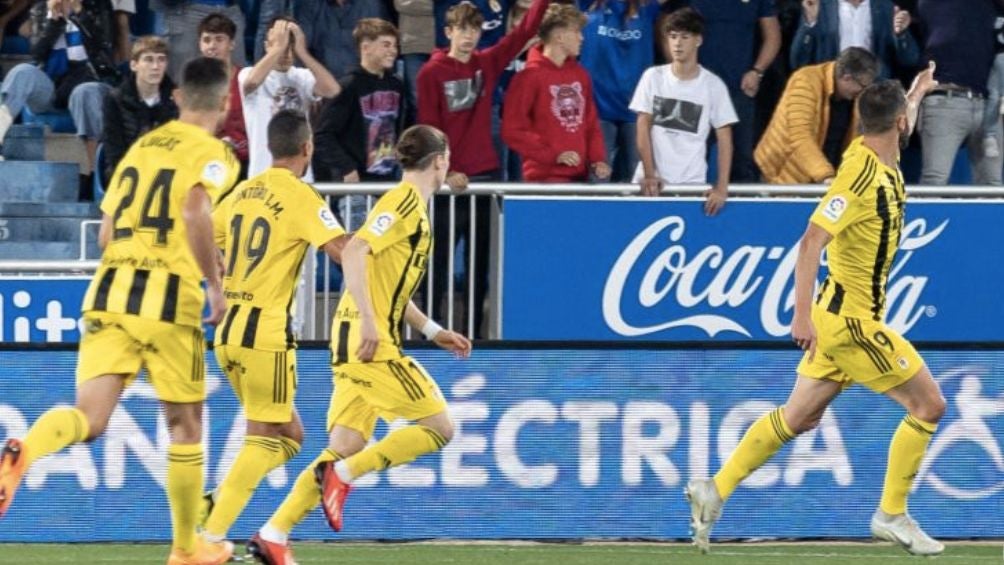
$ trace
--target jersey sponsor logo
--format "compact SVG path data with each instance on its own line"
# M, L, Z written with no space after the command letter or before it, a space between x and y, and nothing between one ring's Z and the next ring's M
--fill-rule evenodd
M202 180L206 181L215 186L222 186L226 180L226 167L224 163L215 159L205 165L201 174Z
M779 337L788 335L794 300L794 271L798 247L744 245L731 251L716 245L696 248L686 242L686 220L679 216L669 216L654 222L639 232L615 261L605 282L602 297L602 313L607 326L617 334L630 337L649 335L673 328L690 327L702 330L711 338L724 331L752 338L751 330L728 315L716 314L698 314L664 320L631 321L622 309L624 303L640 304L646 312L688 311L703 306L718 311L741 308L748 300L760 300L760 325L769 336ZM930 277L907 275L904 271L914 252L935 241L948 225L947 220L932 229L922 217L910 222L904 227L899 257L891 269L887 290L887 324L902 334L907 333L931 308L920 302ZM652 258L649 264L643 263L642 257Z
M378 236L384 235L392 226L395 221L395 215L390 212L384 212L375 217L370 224L369 231Z
M327 205L322 205L318 211L318 216L324 226L330 230L340 229L341 225L330 210Z
M553 114L566 131L574 133L582 126L584 119L584 114L586 101L582 93L583 88L579 80L570 84L550 85L549 89L552 99L550 107Z
M653 105L653 124L666 129L690 133L697 133L703 112L703 105L684 100L654 96Z
M598 28L598 35L601 36L608 37L622 41L640 40L642 37L642 31L627 29L621 30L609 26L601 25Z
M822 209L822 215L833 222L837 222L841 218L847 207L847 200L842 196L833 196Z

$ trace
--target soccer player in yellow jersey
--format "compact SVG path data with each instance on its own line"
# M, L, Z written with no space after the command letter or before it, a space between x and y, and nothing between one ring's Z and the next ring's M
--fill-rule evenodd
M434 380L417 361L401 352L401 321L422 332L439 346L466 357L472 348L469 340L432 322L409 300L425 273L431 246L431 228L427 212L427 200L444 182L449 166L449 151L446 136L434 127L421 125L404 131L396 148L397 158L404 171L402 182L379 199L364 224L345 247L341 258L347 286L335 312L332 339L332 357L335 388L328 415L329 447L302 472L282 505L249 543L249 551L270 565L294 564L287 537L292 528L321 501L330 525L337 531L342 527L342 508L352 480L367 473L410 462L421 455L439 450L452 438L453 428L445 400ZM378 416L388 421L401 417L416 423L393 431L373 445L366 448Z
M945 546L927 535L907 513L907 495L930 440L945 409L945 402L932 375L910 342L884 324L886 280L900 240L906 197L902 175L898 165L900 147L913 129L920 100L937 84L933 77L933 64L915 80L907 96L897 81L882 81L863 90L857 102L863 135L849 145L832 186L814 212L800 244L795 273L795 309L791 337L806 352L797 370L797 381L785 405L761 417L746 432L736 449L712 479L692 479L684 490L690 505L694 544L707 553L711 527L720 516L722 506L742 480L772 457L784 444L817 425L830 402L846 387L857 382L900 403L908 412L892 437L881 502L870 520L873 536L901 544L910 554L937 555ZM812 299L822 249L826 248L830 273Z
M93 440L103 433L121 394L144 367L158 395L170 433L166 488L171 510L173 546L168 565L215 564L229 560L232 544L204 544L195 531L203 485L202 404L205 399L204 364L204 340L201 326L204 296L208 297L209 315L204 321L215 325L224 315L224 300L210 213L213 202L236 181L240 167L227 147L213 136L228 107L228 76L223 62L200 57L186 64L179 93L180 117L139 138L118 165L101 206L103 214L99 240L103 248L102 259L83 301L85 330L80 345L76 375L77 399L75 408L53 408L36 421L23 440L9 439L0 458L0 513L6 510L25 471L38 459L75 443ZM199 285L206 280L205 293Z
M312 160L313 148L311 129L304 113L284 109L271 118L267 128L267 142L274 164L265 172L238 185L216 208L213 217L218 245L225 249L224 292L229 306L215 338L215 354L247 415L247 432L244 443L228 473L214 494L207 497L211 507L202 534L207 541L221 543L263 477L272 469L284 464L299 452L303 434L303 425L293 406L296 389L296 352L290 314L302 264L310 244L324 251L333 259L338 261L347 236L321 196L300 178Z

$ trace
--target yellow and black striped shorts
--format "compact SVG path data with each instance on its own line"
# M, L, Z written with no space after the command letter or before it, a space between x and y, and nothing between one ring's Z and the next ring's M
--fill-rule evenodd
M444 412L447 408L447 404L436 382L417 361L408 356L394 360L365 363L346 363L333 365L334 389L328 413L327 426L328 431L339 425L358 431L367 439L372 436L377 417L389 422L399 418L415 421Z
M158 400L177 403L201 402L205 400L205 344L203 332L200 328L141 318L134 315L91 311L84 314L84 332L80 343L76 376L77 385L103 375L128 375L126 385L130 385L142 368L146 369L147 379L155 390Z
M924 365L923 360L909 341L883 323L878 321L840 316L814 305L812 311L812 318L817 334L817 345L814 359L810 363L807 352L803 357L797 369L798 374L812 378L836 381L848 386L856 382L878 393L883 393L907 381L917 374Z
M293 406L297 383L296 372L296 350L276 351L253 349L238 346L217 344L214 351L219 365L225 373L249 420L268 423L286 423L291 421Z

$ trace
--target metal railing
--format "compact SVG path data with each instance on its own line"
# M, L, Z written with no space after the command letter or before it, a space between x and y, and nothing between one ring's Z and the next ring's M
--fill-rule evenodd
M448 251L446 265L438 265L430 258L424 289L425 309L429 314L440 314L439 304L430 304L436 297L445 300L445 316L437 315L438 321L450 329L461 328L471 338L481 333L474 327L476 309L485 307L475 303L475 280L480 262L489 261L489 288L487 321L498 320L499 262L503 259L498 237L503 216L500 203L505 196L532 196L631 197L640 198L636 184L554 184L476 183L462 193L452 193L445 189L436 194L448 197L446 210L438 210L435 198L430 201L429 217L435 227L438 215L444 214L449 227L447 241L437 243L455 252L458 238L465 240L468 263L463 291L464 319L457 320L457 291L454 279L456 254ZM302 339L325 340L330 337L331 318L341 286L335 285L337 269L324 255L311 252L306 259L298 292L296 318ZM386 183L368 183L350 184L320 183L315 186L343 221L343 226L350 232L356 230L379 196L393 185ZM89 225L101 223L97 220L81 221L80 260L0 260L0 275L75 274L93 273L100 261L85 260ZM775 198L817 198L826 192L826 187L815 185L780 186L776 185L738 185L730 187L730 200L753 200ZM973 198L1004 199L1004 188L986 186L928 187L909 186L908 193L912 199L936 199ZM477 196L478 205L490 205L490 226L478 226L475 199L467 199L470 222L466 233L457 233L458 197ZM660 198L701 198L710 186L706 185L666 186ZM489 257L478 257L473 244L482 229L487 229L491 238ZM489 322L488 331L481 337L495 337L498 330ZM444 288L443 296L436 296L437 278L441 277ZM316 289L318 269L321 275L321 289ZM406 329L406 337L412 337L411 329Z

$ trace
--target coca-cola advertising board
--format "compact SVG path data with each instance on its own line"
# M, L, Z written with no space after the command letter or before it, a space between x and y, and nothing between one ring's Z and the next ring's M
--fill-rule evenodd
M794 270L799 241L818 199L733 198L716 217L707 217L698 198L506 197L501 256L502 335L505 339L558 340L788 340L794 302ZM948 342L1004 342L1004 301L999 299L1004 270L1000 245L1004 244L1004 200L912 199L908 204L900 248L890 269L887 291L886 322L913 340ZM826 273L824 254L820 281Z

